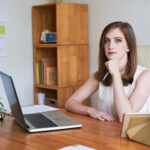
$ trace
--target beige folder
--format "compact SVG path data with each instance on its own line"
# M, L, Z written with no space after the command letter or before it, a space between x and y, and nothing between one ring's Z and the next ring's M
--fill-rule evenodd
M135 117L131 118L128 128L126 132L127 136L131 139L138 142L145 144L150 146L150 117Z

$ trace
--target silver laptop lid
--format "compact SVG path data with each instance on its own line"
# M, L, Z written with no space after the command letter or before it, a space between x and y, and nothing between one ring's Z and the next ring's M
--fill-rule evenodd
M18 98L14 85L12 77L2 72L0 72L0 74L4 87L7 97L12 113L16 120L22 127L26 129L27 128L25 122L21 108Z

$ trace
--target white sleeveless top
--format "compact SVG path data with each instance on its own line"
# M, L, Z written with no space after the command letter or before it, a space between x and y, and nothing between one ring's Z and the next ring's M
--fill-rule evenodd
M101 110L103 110L111 114L117 119L117 114L115 110L114 101L113 90L112 85L110 86L105 86L101 83L100 82L98 91L99 95L99 99L98 108ZM127 97L129 97L133 90L134 90L136 81L138 77L143 70L148 69L144 67L143 67L139 65L138 65L136 70L132 84L128 85L129 86L124 86L125 93ZM141 113L146 112L150 112L150 94L149 96L143 107L138 111Z

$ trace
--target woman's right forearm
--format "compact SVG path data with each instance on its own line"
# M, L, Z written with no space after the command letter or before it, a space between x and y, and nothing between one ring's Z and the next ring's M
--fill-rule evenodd
M108 120L106 121L111 121L115 120L113 116L108 113L107 112L98 110L92 107L86 106L81 103L80 103L76 101L68 101L66 104L66 109L72 112L79 113L77 114L87 115L93 118L98 119L103 121Z
M88 112L89 108L91 108L91 107L83 105L82 103L75 101L69 101L65 104L65 108L69 111L80 114L85 115L89 115Z

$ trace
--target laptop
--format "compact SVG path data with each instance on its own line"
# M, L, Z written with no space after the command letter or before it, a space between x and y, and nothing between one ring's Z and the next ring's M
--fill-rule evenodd
M0 74L4 87L7 97L12 113L15 119L26 131L31 132L48 131L55 130L68 129L73 128L77 128L82 127L82 124L73 119L69 117L63 113L57 110L55 111L49 111L40 113L28 114L24 115L22 112L22 110L19 101L15 88L12 77L2 72L0 72Z

